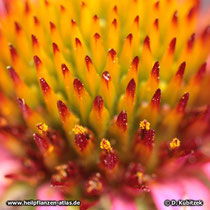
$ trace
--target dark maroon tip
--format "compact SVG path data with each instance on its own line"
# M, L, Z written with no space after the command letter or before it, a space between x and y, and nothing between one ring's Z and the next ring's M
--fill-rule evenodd
M50 22L50 30L53 31L54 31L56 27L54 23Z
M81 7L86 7L86 4L83 0L81 3Z
M67 72L68 74L69 70L65 64L62 64L61 67L63 75L65 76L66 74Z
M22 111L26 105L24 99L17 98L17 101L19 106Z
M170 43L169 46L169 52L173 54L175 50L176 42L176 38L173 38Z
M177 25L178 21L178 11L175 11L172 18L172 23L175 25Z
M17 101L19 106L21 110L26 106L24 99L18 98L17 97Z
M85 58L85 59L86 66L89 72L90 69L90 65L92 65L92 61L90 57L87 55Z
M31 111L27 104L25 103L24 99L17 98L17 101L20 109L25 119L26 118L31 114Z
M39 21L37 17L35 15L34 18L34 23L35 25L39 25Z
M25 14L29 14L30 10L29 4L27 0L25 3Z
M136 88L136 84L134 79L131 79L129 83L128 84L127 88L126 89L126 93L132 97L132 99L134 99Z
M195 33L193 33L187 43L187 49L190 50L193 48L195 40Z
M152 107L157 109L158 110L159 110L161 98L161 90L159 89L158 88L152 98L151 103L151 105Z
M156 62L155 63L152 69L151 74L154 78L156 78L157 81L159 81L159 74L160 66L158 61Z
M111 77L108 71L104 71L102 74L102 79L103 79L107 82L109 82L111 79Z
M12 46L14 45L9 44L10 51L11 57L14 63L15 60L18 56L16 49Z
M63 5L60 5L61 12L65 12L66 9L65 8Z
M31 36L32 40L32 44L33 46L37 46L38 45L38 41L35 35L32 34Z
M7 68L9 71L10 76L12 79L14 83L16 83L20 81L20 79L16 72L15 71L11 66L8 66Z
M76 26L77 25L75 20L73 19L71 20L72 26Z
M115 51L113 48L109 50L108 54L111 55L112 60L116 60L115 59L117 55L116 51Z
M80 96L83 90L84 86L79 79L75 78L77 79L74 79L73 84L75 90Z
M77 48L78 47L80 46L81 48L82 45L80 40L78 39L80 38L75 38L75 43Z
M16 33L20 33L22 29L21 28L18 22L15 21L14 25L15 23L15 29Z
M189 93L185 93L181 98L179 101L178 105L177 105L176 109L178 113L182 113L182 115L185 111L189 98Z
M66 116L67 116L69 112L67 107L60 99L57 103L57 105L60 115L62 118L64 120Z
M203 78L205 74L206 70L207 64L206 62L202 64L198 70L195 77L196 79L196 81L200 82Z
M202 39L204 42L209 39L210 33L210 25L208 25L204 30L202 33L201 38L202 36Z
M139 57L137 56L133 59L132 64L133 67L134 65L136 72L138 69L139 61Z
M96 96L94 100L94 104L93 102L94 106L94 108L97 112L101 113L102 110L104 106L104 104L103 100L101 96Z
M117 5L115 5L113 9L113 10L116 14L118 12Z
M93 18L95 22L98 20L98 16L96 15L94 15Z
M48 6L49 6L49 1L45 0L44 1L45 5Z
M127 115L126 111L122 110L124 111L121 111L117 118L116 125L117 123L117 126L125 131L127 130Z
M154 6L158 11L159 8L159 1L157 1Z
M194 16L196 12L196 7L192 7L189 11L187 17L188 21L191 21Z
M53 45L53 52L55 55L55 53L60 51L58 45L55 43L51 44Z
M177 76L181 79L182 79L185 71L186 66L186 62L182 62L184 63L180 63L182 64L180 65L178 70L176 74L176 76Z
M146 36L145 40L144 41L144 46L146 46L149 51L151 51L150 46L150 40L149 36Z
M116 29L117 27L117 20L115 18L112 22L112 26L113 24Z
M157 30L158 30L159 24L159 19L157 17L154 22L154 25Z
M36 68L40 68L39 67L42 63L40 59L36 54L34 57L34 61Z
M134 20L134 21L138 26L139 22L139 16L137 15Z
M97 33L95 33L94 36L95 39L98 40L101 38L99 34Z
M51 89L47 82L46 82L44 78L42 78L40 79L40 83L43 93L46 94L51 90L49 89Z
M127 38L129 41L130 45L131 45L133 37L134 36L130 33L127 37Z

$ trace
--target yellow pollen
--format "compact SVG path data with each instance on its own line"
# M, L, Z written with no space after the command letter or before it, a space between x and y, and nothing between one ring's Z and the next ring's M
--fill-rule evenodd
M37 125L38 131L42 134L48 131L48 126L44 123L38 123Z
M136 174L139 180L142 180L143 174L142 172L137 172Z
M144 120L140 122L139 125L140 128L143 129L149 130L150 128L150 123L146 120Z
M178 148L180 145L180 140L178 138L174 138L170 143L170 149L173 150L176 148Z
M103 149L104 149L109 152L110 151L112 151L112 148L110 143L107 139L103 138L100 143L100 148Z
M87 130L85 127L77 125L75 125L75 126L72 130L75 134L75 135L79 134L83 134L88 131Z
M0 126L2 126L2 127L7 125L7 122L5 118L0 117Z
M48 152L52 152L54 149L53 145L52 147L51 145L48 150Z

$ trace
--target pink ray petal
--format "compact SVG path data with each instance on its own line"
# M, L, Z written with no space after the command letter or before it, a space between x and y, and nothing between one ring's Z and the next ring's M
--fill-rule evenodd
M203 170L206 177L210 180L210 163L207 163L203 166Z
M45 184L40 187L39 188L37 192L37 199L42 200L52 200L54 201L65 200L65 199L59 191L53 187L52 188L48 182L47 184ZM65 206L41 206L37 207L37 210L67 210L67 207Z
M1 162L0 171L0 199L4 193L9 185L13 182L12 180L5 178L6 173L7 174L14 173L20 168L20 162L13 157L7 150L1 147L0 148L0 164Z
M112 196L111 199L111 204L112 202L111 209L112 210L137 210L137 208L134 202L131 200L127 198L122 197Z
M155 183L150 186L151 188L152 196L156 205L158 210L174 210L181 209L181 207L170 206L166 207L163 202L167 199L170 200L175 199L173 200L178 200L182 199L183 200L188 199L199 200L203 200L205 206L193 207L193 210L197 210L197 209L201 210L205 210L210 209L210 205L209 200L210 196L210 192L206 186L199 180L195 178L178 178L178 179L165 182L161 183Z

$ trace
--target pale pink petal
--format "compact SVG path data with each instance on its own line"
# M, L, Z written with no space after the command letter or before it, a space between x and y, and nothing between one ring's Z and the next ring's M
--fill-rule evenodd
M208 188L199 180L194 178L190 178L186 179L183 179L182 181L184 188L183 190L185 191L185 199L202 200L204 202L204 206L202 207L193 207L193 210L198 210L202 209L209 210L210 208L210 204L209 200L210 196L210 192Z
M47 184L45 184L40 187L39 188L37 192L37 199L42 200L52 200L54 201L65 200L65 199L62 195L56 188L53 187L52 188L48 182ZM67 210L67 207L65 206L41 206L37 207L37 210Z
M137 208L133 201L132 201L127 198L122 197L118 197L112 196L111 201L111 210L137 210Z
M155 203L158 209L159 210L169 210L178 209L180 208L171 206L167 207L164 205L164 201L167 199L170 200L175 199L173 200L178 200L183 197L184 194L183 193L182 187L180 187L180 183L176 182L168 182L166 183L154 183L151 187L151 192Z
M194 178L179 178L179 179L162 183L155 183L150 186L153 198L158 210L167 210L182 209L181 207L177 207L171 206L166 207L163 202L167 199L170 200L175 199L173 200L178 200L182 199L183 200L188 199L199 200L203 200L204 204L204 206L194 207L193 206L193 210L209 210L210 208L209 197L210 199L210 192L208 188L199 180ZM188 207L188 209L192 209L192 208Z
M203 167L203 170L205 174L206 177L207 175L207 177L210 181L210 163L206 163Z
M20 162L13 157L8 151L1 147L0 148L0 164L1 162L0 171L0 198L2 197L4 193L7 188L13 181L9 179L5 178L6 173L7 174L14 173L20 168Z

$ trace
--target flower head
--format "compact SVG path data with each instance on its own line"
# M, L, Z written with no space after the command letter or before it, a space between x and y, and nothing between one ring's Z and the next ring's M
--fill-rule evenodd
M135 202L147 209L164 208L164 199L170 198L185 199L195 199L195 195L191 193L190 179L203 192L197 195L199 199L203 199L207 210L210 206L208 202L207 176L202 176L202 171L206 173L209 162L210 112L209 81L210 83L209 67L207 63L210 54L210 26L204 20L199 30L200 0L124 1L91 1L25 0L4 1L0 2L0 44L1 48L0 61L0 146L3 151L7 150L12 154L11 163L18 161L18 167L13 171L9 168L8 173L4 165L5 177L9 180L7 184L24 183L24 187L36 189L38 199L45 199L52 195L52 199L74 199L81 200L81 209L104 207L106 209L135 209ZM7 185L0 184L0 197L8 190ZM11 158L6 156L7 162Z

